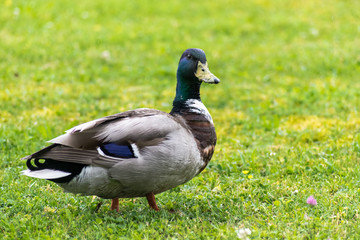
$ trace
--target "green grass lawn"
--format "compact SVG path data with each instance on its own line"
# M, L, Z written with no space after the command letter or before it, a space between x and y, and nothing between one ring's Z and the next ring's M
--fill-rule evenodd
M360 1L277 1L263 0L241 1L163 1L90 1L43 1L39 0L19 1L5 0L0 3L0 234L4 239L214 239L236 239L238 229L247 228L251 230L250 239L355 239L360 237L360 113ZM25 162L19 159L48 145L47 141L82 122L134 108L147 107L170 111L176 84L175 73L181 53L189 47L202 48L207 54L210 70L222 80L219 85L202 85L202 99L213 116L218 136L218 143L212 160L205 171L188 183L156 196L161 212L151 211L144 198L120 200L120 213L109 211L110 201L106 201L98 213L94 212L99 199L63 193L60 187L48 181L21 176L20 171L26 169ZM307 205L306 200L311 194L317 199L317 206Z

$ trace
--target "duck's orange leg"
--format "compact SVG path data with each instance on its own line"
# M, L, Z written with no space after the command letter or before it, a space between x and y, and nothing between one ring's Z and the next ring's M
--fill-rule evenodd
M146 194L146 197L150 207L156 211L160 211L160 210L157 205L156 202L155 197L153 192Z
M111 204L111 208L109 209L113 210L117 210L115 211L119 212L119 198L113 198Z

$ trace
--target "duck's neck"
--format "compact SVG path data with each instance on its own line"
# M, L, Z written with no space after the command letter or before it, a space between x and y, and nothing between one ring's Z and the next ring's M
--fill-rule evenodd
M213 122L210 114L205 106L202 102L200 98L200 90L201 82L196 79L189 81L184 81L178 73L178 78L176 91L176 95L173 102L173 106L172 111L169 113L173 115L177 114L181 115L188 123L193 120L193 117L188 117L190 116L199 115L198 120L205 121L209 122L209 123L213 124Z
M177 80L176 95L173 102L173 107L178 106L186 103L187 100L193 99L201 101L200 96L200 89L201 83L199 80L195 79L183 79L183 77L178 72L177 76Z

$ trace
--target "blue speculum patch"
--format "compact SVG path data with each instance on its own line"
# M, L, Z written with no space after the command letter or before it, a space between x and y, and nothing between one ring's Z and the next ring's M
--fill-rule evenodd
M107 144L103 144L100 148L106 155L114 157L123 158L134 158L135 156L132 148L131 145L121 145L114 143L105 143Z

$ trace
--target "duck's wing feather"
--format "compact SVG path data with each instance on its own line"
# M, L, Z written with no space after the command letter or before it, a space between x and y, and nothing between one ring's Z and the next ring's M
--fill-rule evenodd
M76 148L89 149L94 149L102 143L105 142L111 142L115 141L119 143L125 143L142 139L152 139L157 137L155 136L163 135L172 130L174 126L174 121L168 113L156 110L143 108L145 109L138 109L116 114L91 121L74 127L66 132L66 133L51 140L48 142L60 144Z
M54 144L24 158L25 159L41 158L44 159L54 159L58 161L69 162L88 165L96 165L106 167L110 167L122 160L137 156L133 149L139 146L156 144L164 140L169 133L176 131L184 126L167 113L152 109L138 109L113 115L88 122L77 126L68 131L64 134L49 141ZM116 157L106 154L106 150L113 154L117 154ZM133 156L129 153L132 152ZM121 157L123 153L124 157Z

